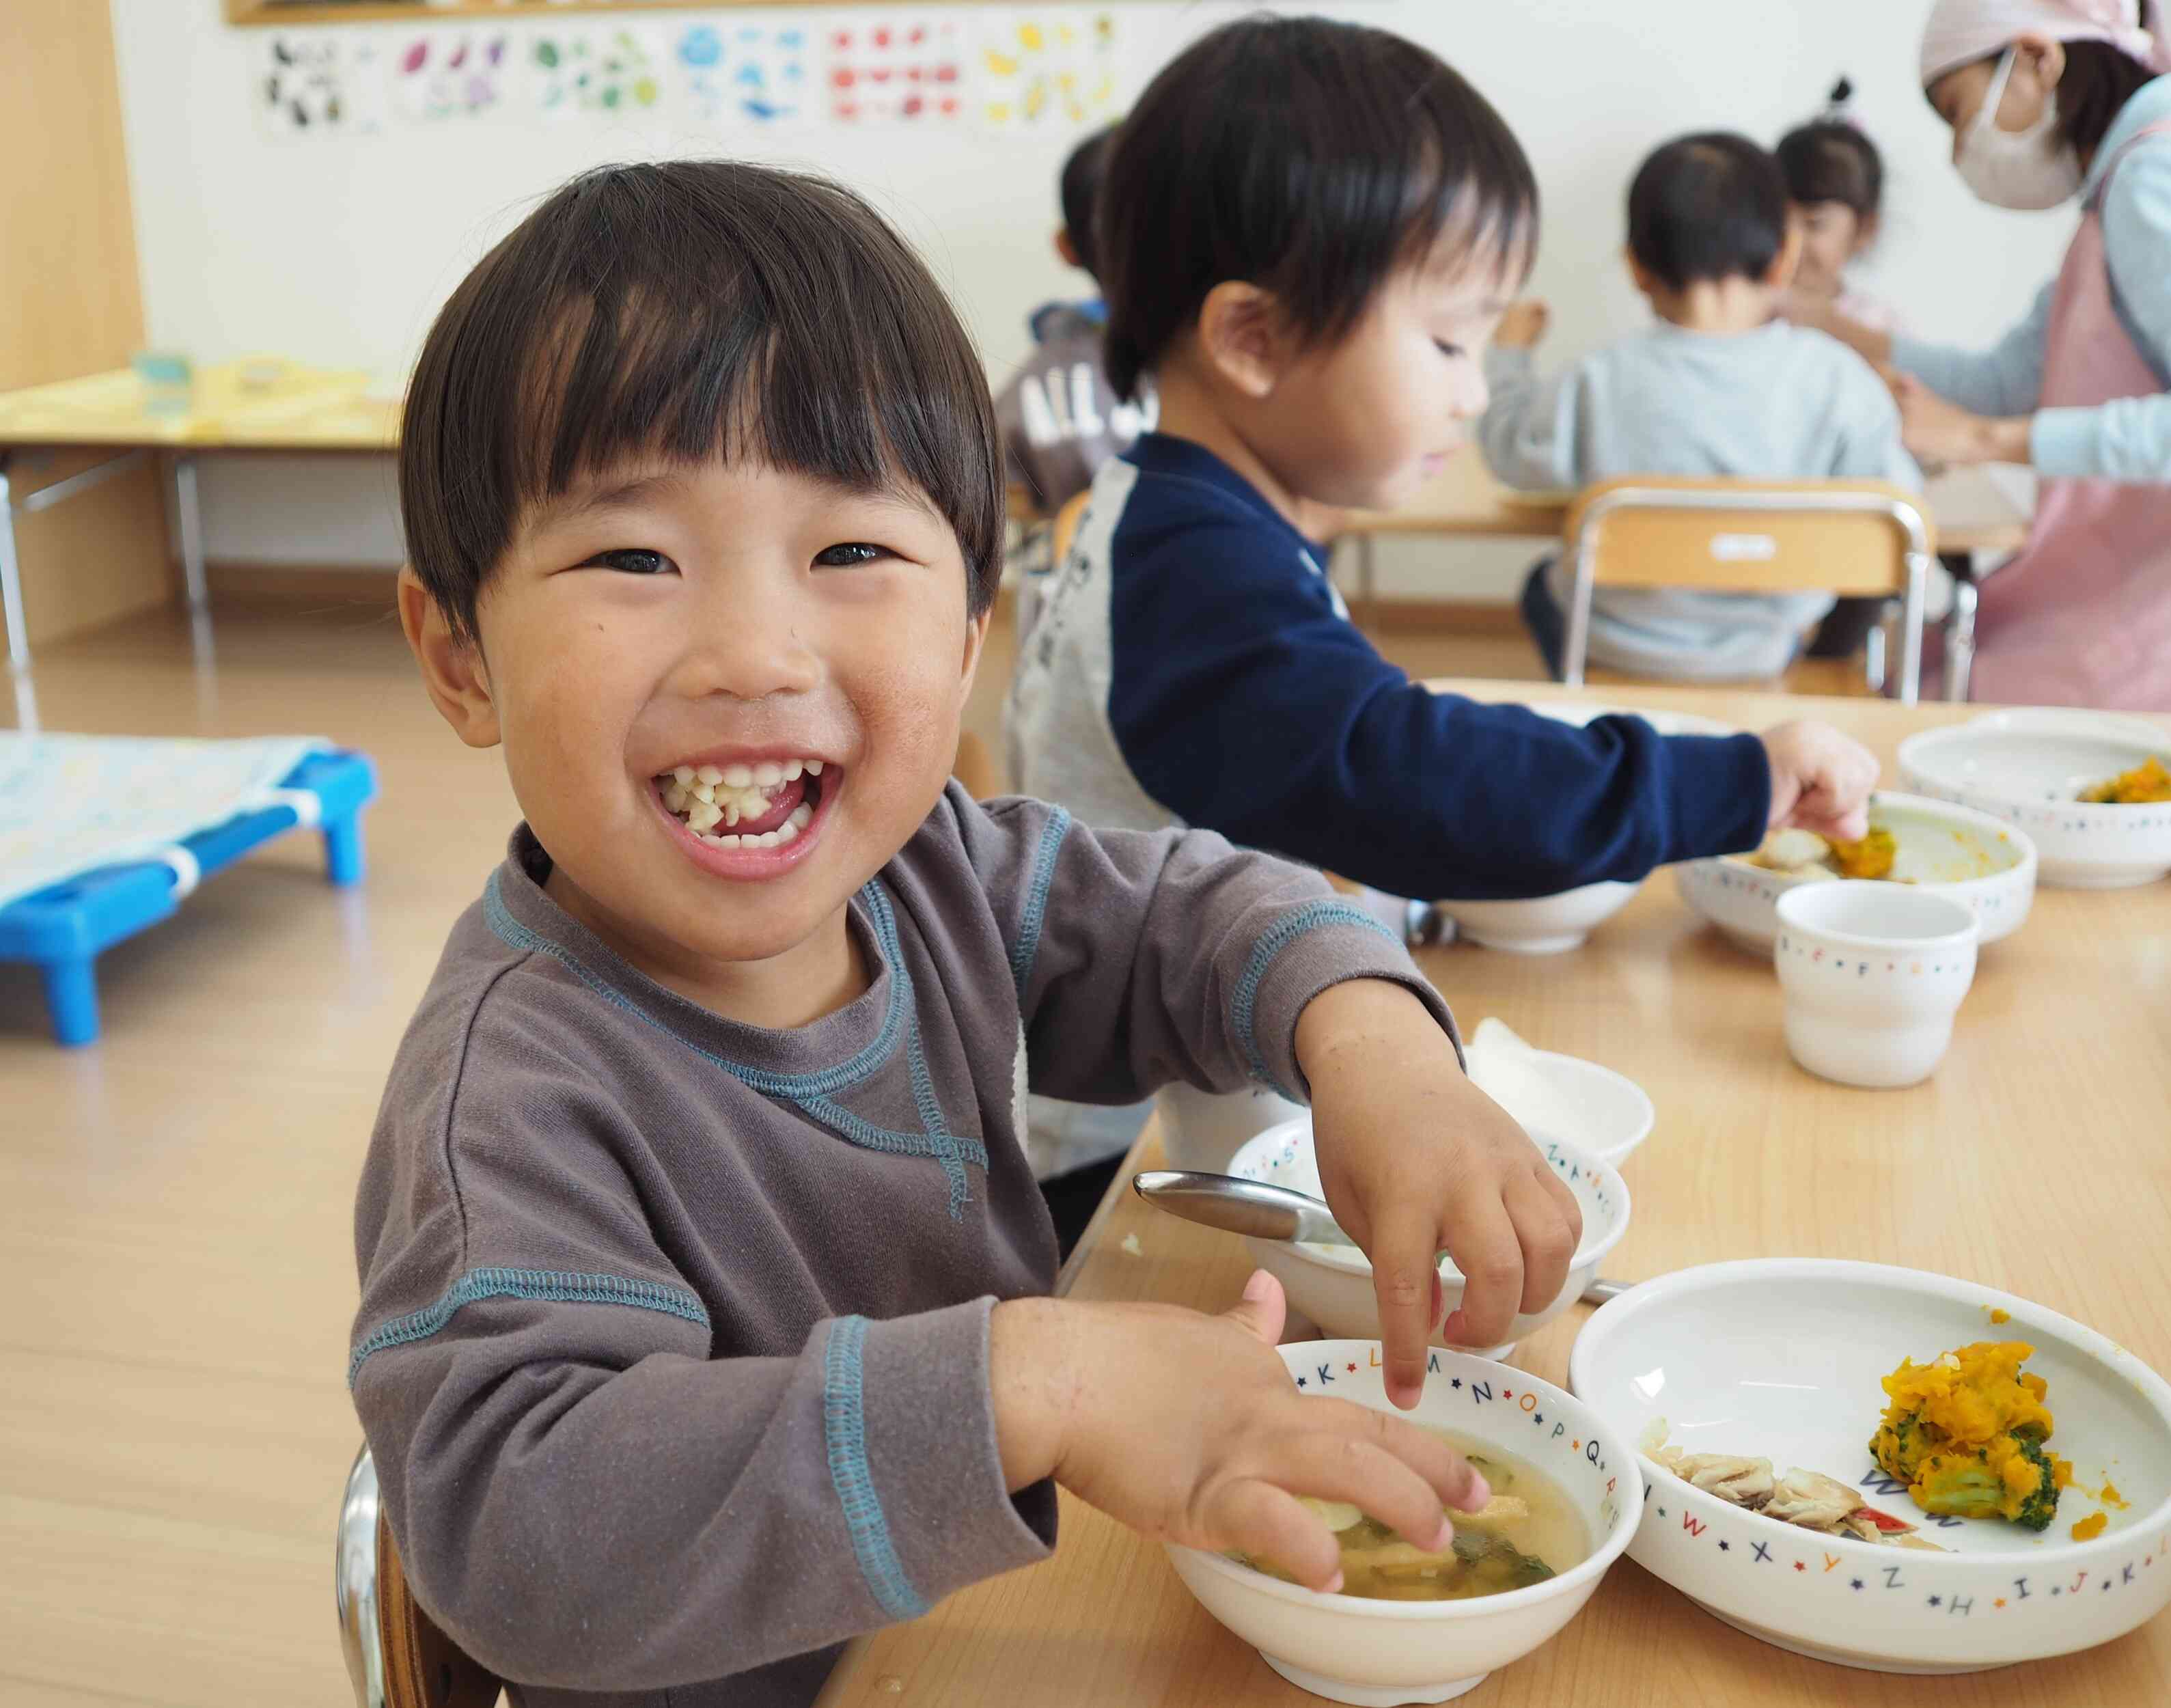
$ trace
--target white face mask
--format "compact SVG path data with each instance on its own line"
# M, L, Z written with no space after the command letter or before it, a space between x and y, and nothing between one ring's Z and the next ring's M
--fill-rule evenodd
M1992 205L2015 210L2033 211L2050 208L2077 194L2084 180L2076 151L2051 139L2057 113L2055 90L2037 121L2024 132L1999 129L1995 119L2016 56L2016 50L2008 49L2000 63L1983 102L1962 141L1954 163L1965 184L1979 199Z

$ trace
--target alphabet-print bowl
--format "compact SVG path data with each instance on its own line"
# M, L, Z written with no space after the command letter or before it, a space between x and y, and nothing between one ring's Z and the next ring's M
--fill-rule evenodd
M1903 740L1898 753L1903 772L1916 792L1977 808L2014 824L2032 838L2040 856L2041 882L2055 888L2119 888L2152 882L2171 870L2171 805L2081 803L2078 795L2153 757L2171 759L2171 733L2136 717L2049 708L1991 712L1956 727L1920 732Z
M1909 1674L1968 1672L2080 1651L2134 1630L2171 1603L2171 1383L2099 1334L2029 1301L1958 1279L1894 1267L1835 1260L1767 1260L1700 1266L1643 1283L1601 1308L1584 1326L1569 1358L1570 1388L1622 1437L1640 1443L1654 1421L1667 1421L1670 1444L1687 1451L1770 1458L1776 1470L1818 1470L1857 1487L1873 1507L1914 1523L1945 1552L1917 1551L1828 1537L1730 1506L1644 1458L1646 1512L1629 1553L1638 1563L1724 1621L1785 1650L1843 1665ZM1931 1518L1873 1464L1867 1448L1886 1404L1879 1381L1900 1365L1982 1340L2020 1340L2034 1347L2024 1369L2045 1378L2055 1428L2048 1446L2075 1467L2052 1527L2037 1533L2001 1521ZM2077 1542L2072 1528L2103 1513L2103 1533Z
M1380 1332L1371 1265L1362 1251L1354 1247L1246 1238L1255 1261L1280 1279L1291 1305L1328 1335L1376 1339ZM1565 1312L1595 1277L1600 1263L1626 1232L1631 1211L1627 1190L1617 1171L1583 1148L1556 1138L1533 1141L1576 1197L1583 1217L1583 1234L1560 1293L1542 1309L1514 1318L1512 1335L1517 1340ZM1227 1172L1323 1197L1309 1115L1263 1131L1239 1148ZM1439 1270L1448 1309L1452 1312L1461 1300L1466 1280L1451 1261L1443 1255Z
M2038 852L2026 833L1992 814L1928 797L1880 791L1872 800L1873 823L1892 832L1897 843L1894 878L1965 901L1977 916L1981 943L1992 943L2017 932L2032 907L2038 873ZM1737 855L1691 861L1674 868L1676 887L1683 900L1738 946L1761 959L1770 957L1777 930L1777 900L1786 891L1805 884L1845 880L1771 871Z
M1317 1593L1264 1575L1225 1556L1171 1544L1167 1550L1178 1574L1207 1610L1293 1684L1329 1700L1371 1707L1446 1701L1475 1687L1487 1673L1525 1656L1559 1631L1581 1609L1636 1531L1643 1480L1632 1443L1568 1394L1523 1372L1465 1353L1434 1351L1413 1421L1454 1431L1517 1454L1555 1481L1575 1505L1595 1547L1589 1557L1538 1585L1482 1598L1429 1603L1387 1601ZM1305 1390L1390 1411L1376 1340L1296 1342L1278 1349Z
M1480 945L1508 952L1536 954L1563 953L1581 946L1592 930L1619 911L1636 893L1641 884L1605 880L1543 897L1504 900L1440 900L1438 908L1455 921L1459 932ZM1580 727L1601 716L1632 716L1643 718L1664 735L1729 735L1740 733L1727 725L1690 714L1656 711L1643 712L1569 702L1541 702L1527 708L1541 716Z

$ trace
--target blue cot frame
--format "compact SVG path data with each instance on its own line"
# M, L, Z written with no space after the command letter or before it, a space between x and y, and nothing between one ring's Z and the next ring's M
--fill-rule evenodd
M0 906L0 961L33 963L40 969L53 1034L62 1045L89 1045L100 1034L94 960L105 949L172 916L187 893L176 864L147 861L100 867ZM281 788L314 795L319 805L314 820L324 836L328 879L337 887L359 884L365 868L359 812L378 792L374 766L364 754L343 750L314 754L300 761L281 781ZM180 842L203 877L226 867L264 843L301 825L311 816L295 805L281 803L244 813Z

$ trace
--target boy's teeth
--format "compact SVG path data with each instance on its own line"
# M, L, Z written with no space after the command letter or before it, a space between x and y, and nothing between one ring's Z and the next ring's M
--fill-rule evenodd
M811 823L815 810L811 802L798 803L785 824L759 835L722 834L718 826L737 826L742 820L757 819L774 810L777 792L803 776L819 777L825 768L823 760L793 760L721 767L680 765L657 775L655 781L662 804L703 841L720 846L775 846L794 841Z

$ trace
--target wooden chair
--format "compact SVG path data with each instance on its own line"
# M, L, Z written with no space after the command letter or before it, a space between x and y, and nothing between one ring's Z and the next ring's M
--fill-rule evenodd
M346 1665L358 1708L491 1708L503 1690L501 1682L458 1648L415 1600L402 1570L395 1542L383 1514L373 1460L364 1445L350 1470L337 1529L335 1592Z
M1050 565L1051 570L1061 564L1069 553L1090 500L1090 491L1075 495L1059 508L1054 518Z
M1917 495L1884 482L1634 477L1602 482L1581 492L1568 515L1563 538L1574 577L1566 620L1563 675L1568 686L1584 685L1593 595L1598 586L1734 592L1809 591L1890 597L1901 600L1902 640L1898 699L1911 705L1917 700L1927 581L1934 545L1932 523Z

